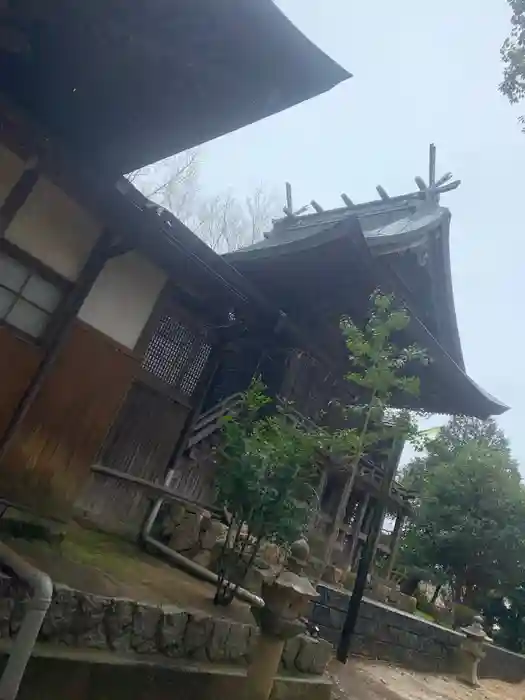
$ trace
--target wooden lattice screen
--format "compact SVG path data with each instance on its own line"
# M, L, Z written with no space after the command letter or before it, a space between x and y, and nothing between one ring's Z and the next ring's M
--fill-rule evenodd
M153 333L146 349L142 364L143 369L185 396L191 397L196 389L209 357L212 348L203 334L189 328L178 319L165 313L159 320L157 327Z

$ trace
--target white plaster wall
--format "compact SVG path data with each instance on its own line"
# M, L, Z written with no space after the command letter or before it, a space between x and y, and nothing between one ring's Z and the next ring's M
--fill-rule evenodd
M150 316L156 301L167 279L166 274L135 252L131 252L109 261L100 275L79 313L79 318L124 346L130 349L134 348L146 323Z
M17 214L6 233L6 238L69 280L76 280L102 228L101 224L94 219L81 207L61 190L45 178L41 177L26 201Z
M66 278L73 281L77 278L102 228L101 224L61 190L42 176L25 203L6 232L7 239ZM153 309L155 303L166 281L166 275L143 257L132 252L109 261L100 275L79 313L79 318L129 349L133 349ZM0 203L23 172L24 162L5 147L0 145Z

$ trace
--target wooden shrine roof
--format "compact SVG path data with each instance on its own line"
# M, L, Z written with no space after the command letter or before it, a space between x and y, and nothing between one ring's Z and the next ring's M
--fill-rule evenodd
M424 192L301 216L289 216L279 221L260 243L223 256L293 319L304 326L344 363L346 355L339 329L339 318L346 313L358 323L365 320L370 295L377 287L403 301L409 310L412 321L400 341L407 344L416 342L428 351L431 361L428 367L417 367L421 382L420 396L410 407L437 413L474 415L483 418L506 411L507 407L482 389L466 374L456 320L450 270L449 241L450 212L439 205L438 198L426 197Z
M340 235L353 235L353 220L357 219L363 236L373 256L380 259L392 268L403 288L403 297L434 334L459 366L464 368L464 364L456 318L451 277L449 248L450 212L433 200L429 201L415 194L404 198L374 202L301 216L280 219L262 241L228 255L227 259L241 268L256 260L271 259L286 254L294 248L317 247L328 241L330 231L339 226Z
M0 3L0 90L24 109L54 137L93 167L100 167L100 177L113 181L120 175L259 120L333 88L351 75L313 45L286 17L271 0L137 0L128 3L121 0L19 0L14 3Z

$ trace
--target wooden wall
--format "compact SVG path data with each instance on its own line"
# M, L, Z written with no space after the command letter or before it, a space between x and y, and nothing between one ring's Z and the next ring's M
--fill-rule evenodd
M91 466L130 386L138 364L137 360L105 336L78 321L73 328L60 356L20 428L0 468L0 492L3 496L28 506L42 515L66 519L71 515L73 504L89 480ZM16 361L5 369L6 364L0 360L0 371L8 372L16 366L16 374L22 375L31 362L17 351ZM0 357L9 352L10 342L4 336L0 340ZM12 380L13 388L9 394L14 396L17 388L24 383L22 379ZM2 399L0 418L7 413Z
M175 446L189 409L152 388L140 382L135 382L127 396L98 457L98 462L108 467L158 483L163 483L168 462ZM120 534L137 535L150 506L151 499L143 490L101 475L93 475L89 485L77 503L77 509L84 517L104 530Z
M0 435L4 431L11 416L13 410L31 379L38 365L40 357L40 352L34 344L19 339L5 327L0 327Z

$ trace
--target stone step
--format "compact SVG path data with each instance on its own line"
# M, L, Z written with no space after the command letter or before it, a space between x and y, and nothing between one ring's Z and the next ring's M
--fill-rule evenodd
M220 700L241 697L246 671L237 667L206 663L192 663L141 656L121 655L104 651L70 649L38 644L27 668L17 700L123 700ZM281 675L276 678L272 700L330 700L332 683L326 676L310 677L287 675ZM8 653L8 642L0 642L0 666L3 671Z
M73 649L89 649L123 655L129 654L156 655L161 659L246 666L257 644L259 631L256 627L194 611L188 611L172 606L147 604L125 599L117 599L92 595L55 584L53 600L45 618L39 637L41 643ZM286 642L282 660L282 671L322 677L332 656L332 646L324 641L302 635ZM0 578L0 638L6 640L14 638L18 631L25 613L27 600L23 591L12 590L12 580Z

